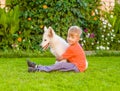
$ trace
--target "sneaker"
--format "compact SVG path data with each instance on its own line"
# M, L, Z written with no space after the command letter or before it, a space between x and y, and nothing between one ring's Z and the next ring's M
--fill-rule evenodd
M35 68L36 66L37 65L33 62L30 62L28 59L27 62L28 67L32 67Z
M28 72L36 72L37 70L37 69L32 67L28 67Z

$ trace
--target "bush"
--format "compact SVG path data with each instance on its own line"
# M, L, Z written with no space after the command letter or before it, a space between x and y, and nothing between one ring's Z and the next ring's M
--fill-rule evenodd
M120 22L120 18L119 20L120 16L120 4L119 4L116 2L115 6L113 10L113 11L108 12L104 12L104 19L102 19L103 23L103 26L102 31L105 33L101 36L106 36L104 38L100 38L103 40L101 42L105 44L103 45L107 45L105 46L109 48L112 50L120 50L120 48L116 46L120 45L120 26L119 28Z
M84 29L88 29L90 31L90 35L88 39L86 37L86 33L83 31L83 36L82 36L86 42L83 47L86 49L84 50L90 50L95 49L95 47L91 45L91 41L95 42L100 39L99 38L98 33L99 35L100 22L101 22L99 18L100 16L100 14L96 14L94 17L94 14L91 18L91 14L96 11L96 7L100 6L99 1L95 1L91 2L90 0L74 0L68 1L70 0L62 1L58 0L58 1L49 0L49 1L30 0L22 1L18 0L17 3L18 4L19 4L21 11L20 20L21 18L20 25L20 30L23 36L22 35L22 39L25 40L21 42L21 46L25 48L26 49L30 48L33 49L37 49L38 47L39 42L40 42L43 31L43 27L46 26L52 26L54 30L55 28L56 33L64 38L66 38L67 34L67 31L70 26L75 25L81 26L84 31ZM95 38L92 38L92 34L96 36ZM14 2L11 4L16 5L16 1L14 4ZM24 42L28 42L28 41L30 42L25 44ZM101 11L98 9L97 9L98 10L97 12ZM30 43L33 42L35 43ZM94 7L93 5L94 3Z
M41 50L39 47L39 43L41 42L43 31L43 27L46 26L52 26L56 33L61 36L61 37L66 38L67 34L67 31L70 26L75 25L82 27L83 31L83 34L80 42L84 49L87 50L117 50L114 43L120 44L117 42L119 39L119 34L117 39L115 34L119 32L115 32L116 27L113 26L106 16L108 14L102 15L105 16L101 18L101 10L99 9L100 3L101 0L92 0L92 3L91 0L21 0L11 0L8 2L11 2L11 7L12 11L16 6L16 5L19 6L20 10L19 19L16 19L16 21L19 21L20 18L19 27L19 29L15 29L15 31L12 35L10 43L4 43L7 41L3 41L5 42L1 44L5 46L1 46L1 48L13 48L15 50ZM118 26L120 25L116 25L114 26ZM3 39L3 34L2 37Z
M69 0L63 1L58 0L60 1L49 0L45 1L35 0L29 0L23 1L19 0L16 2L12 2L13 7L16 3L19 4L21 12L20 19L20 28L21 36L22 40L20 45L25 49L30 49L34 50L35 49L39 49L39 45L43 32L43 27L46 26L52 26L54 30L55 28L56 33L64 38L66 38L67 31L69 26L74 25L82 26L86 26L86 22L84 14L85 10L87 6L85 5L83 1L74 1L76 0L68 1Z
M14 41L14 37L18 36L16 35L15 34L17 30L18 32L19 26L19 13L20 15L19 10L19 6L18 5L16 6L12 9L8 10L10 9L5 10L7 9L1 9L0 7L0 49L6 50L6 49L10 48L12 44Z

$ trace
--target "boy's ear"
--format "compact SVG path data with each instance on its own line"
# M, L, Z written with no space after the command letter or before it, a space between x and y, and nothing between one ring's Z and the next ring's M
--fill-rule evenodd
M44 32L48 30L46 26L44 26Z

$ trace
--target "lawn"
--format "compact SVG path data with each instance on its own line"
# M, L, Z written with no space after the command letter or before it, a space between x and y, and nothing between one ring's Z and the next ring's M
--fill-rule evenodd
M59 71L48 73L44 72L28 73L27 71L26 58L0 58L0 91L119 91L120 89L120 57L87 57L89 64L88 70L83 73L65 72L57 72ZM55 58L32 58L30 59L38 64L46 64L46 65L54 63Z

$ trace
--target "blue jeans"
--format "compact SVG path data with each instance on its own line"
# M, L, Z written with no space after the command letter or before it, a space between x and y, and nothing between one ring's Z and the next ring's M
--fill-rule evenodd
M39 71L51 72L52 71L69 71L80 72L77 67L73 64L68 62L58 62L52 65L48 66L46 66L38 65L36 69Z

